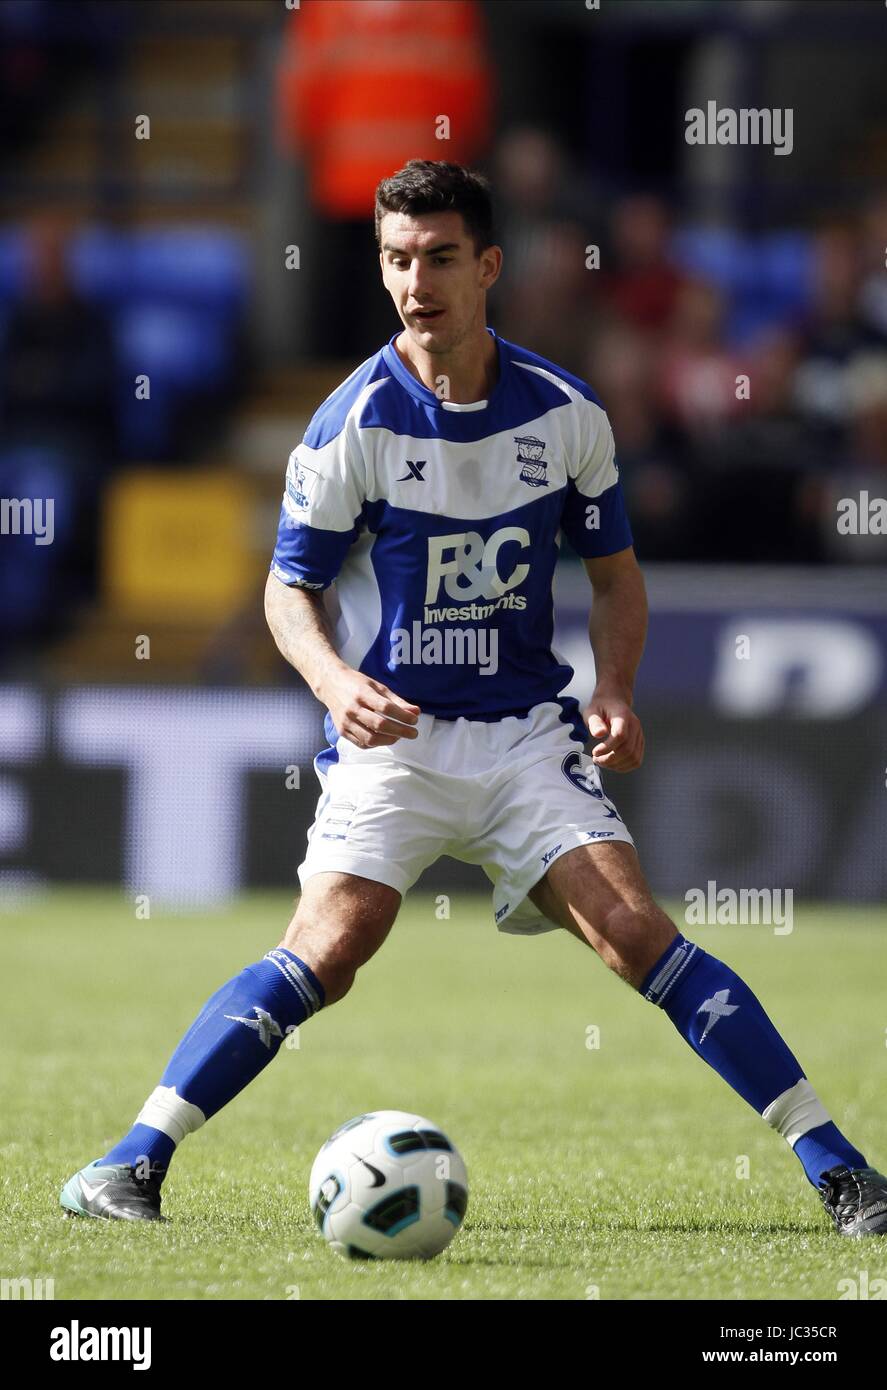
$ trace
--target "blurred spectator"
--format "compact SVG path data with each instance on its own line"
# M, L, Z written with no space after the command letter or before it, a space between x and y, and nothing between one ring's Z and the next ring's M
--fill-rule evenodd
M887 498L887 355L876 352L856 356L848 372L847 391L851 421L851 429L846 448L832 478L819 491L819 519L827 559L847 563L887 563L887 534L882 534L884 503ZM838 504L843 498L854 502L856 524L838 526ZM854 513L842 508L847 517Z
M679 290L661 341L658 380L659 395L666 418L675 426L697 437L706 436L737 413L740 403L737 397L738 364L723 345L723 329L725 306L721 293L712 285L697 280L684 283Z
M662 200L641 194L617 202L611 218L607 263L603 273L603 289L610 307L627 320L644 329L655 330L663 328L671 319L684 278L669 260L670 216Z
M530 269L547 271L551 269L549 244L552 229L565 225L584 226L589 222L590 200L581 175L571 168L563 147L551 133L534 126L519 126L507 130L497 144L494 159L495 168L494 187L499 236L505 256L502 283L522 280Z
M740 402L740 409L728 428L709 438L702 447L700 505L709 529L710 544L706 558L755 562L810 561L819 557L819 542L816 526L812 525L804 487L807 477L826 466L828 458L820 433L798 413L793 400L793 381L798 358L798 342L790 333L773 331L752 344L741 370L749 377L749 398Z
M570 371L581 372L592 319L594 273L585 267L585 234L580 226L564 222L553 223L539 233L527 251L524 273L519 280L513 279L497 296L496 326L505 338L518 342Z
M499 142L495 156L496 231L503 248L503 272L490 308L498 330L507 338L521 342L568 369L580 372L591 321L590 316L598 271L586 268L586 247L590 242L590 201L582 179L571 170L563 148L550 134L536 127L524 126L509 130Z
M64 220L52 214L37 218L27 230L29 273L23 294L9 314L0 361L0 384L4 433L7 442L57 443L92 471L104 469L115 450L114 368L115 362L110 326L101 309L81 298L71 283L68 262L69 230Z
M633 324L614 322L602 326L596 334L586 369L589 381L602 400L615 435L616 454L637 551L642 560L692 559L697 547L696 499L689 452L683 436L664 421L655 401L655 345Z
M848 367L855 355L878 346L883 339L862 313L864 268L860 240L855 227L849 223L838 223L821 230L815 239L814 278L811 309L804 326L803 359L796 378L796 393L799 406L806 415L839 436L849 418L851 406L848 385Z
M70 607L94 589L98 530L97 513L101 484L116 458L114 391L115 356L109 324L99 309L83 300L71 285L68 269L68 228L64 220L49 214L33 221L28 241L29 274L20 299L12 307L0 345L0 416L4 441L0 459L0 495L5 498L53 499L54 537L51 544L37 547L32 538L3 536L0 546L0 592L3 597L0 641L56 631L62 627Z
M368 355L393 333L398 321L378 276L373 276L373 200L376 184L412 158L441 159L470 164L483 155L489 136L493 77L487 58L485 33L480 6L468 0L332 0L305 0L288 18L278 79L279 135L286 150L307 164L311 202L321 219L311 263L303 266L312 288L311 345L317 356Z
M887 276L885 272L885 257L887 253L887 193L875 199L864 212L861 225L862 282L859 297L859 305L862 322L880 345L887 349Z

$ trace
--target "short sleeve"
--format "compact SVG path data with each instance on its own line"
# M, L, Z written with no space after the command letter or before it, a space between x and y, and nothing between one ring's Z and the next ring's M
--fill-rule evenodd
M336 578L348 551L360 532L365 500L364 469L346 425L334 438L316 450L302 442L290 455L271 570L285 584L319 590L327 588Z
M602 408L593 402L583 400L578 456L575 472L570 468L561 526L571 545L582 558L610 555L630 547L633 542L616 461L613 434L607 417Z

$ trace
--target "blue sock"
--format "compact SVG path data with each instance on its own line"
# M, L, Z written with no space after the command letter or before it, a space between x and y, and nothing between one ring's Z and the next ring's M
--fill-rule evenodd
M693 1049L791 1144L810 1182L818 1187L821 1174L842 1163L852 1168L866 1166L864 1157L845 1138L831 1120L797 1062L749 987L726 965L678 934L640 986L639 993L662 1008Z
M865 1157L849 1143L830 1119L799 1136L794 1145L794 1152L801 1162L810 1180L814 1181L812 1174L817 1174L815 1182L819 1182L819 1176L841 1163L851 1168L867 1167Z
M324 989L309 967L289 950L278 947L222 986L206 1004L177 1047L157 1087L143 1107L130 1132L100 1160L100 1164L126 1164L148 1168L162 1178L178 1143L236 1096L275 1056L285 1035L324 1006Z

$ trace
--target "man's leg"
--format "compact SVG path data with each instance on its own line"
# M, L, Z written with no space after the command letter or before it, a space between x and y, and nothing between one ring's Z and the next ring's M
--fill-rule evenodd
M865 1159L837 1129L755 995L731 968L684 938L653 899L633 847L623 843L587 845L561 855L529 896L546 916L592 946L607 966L650 1001L660 1006L693 1049L791 1144L810 1182L817 1187L825 1173L843 1165L852 1170L866 1168Z
M280 945L227 982L210 998L174 1052L160 1082L146 1102L128 1134L103 1157L73 1177L62 1192L62 1205L81 1214L149 1219L159 1213L159 1188L178 1143L234 1098L274 1058L285 1036L319 1009L339 1000L349 991L357 971L382 945L398 913L401 895L387 885L349 874L324 872L313 875L306 884L294 916ZM118 1170L118 1178L107 1177L111 1170Z
M296 911L279 946L298 955L311 969L324 986L326 1006L339 1001L351 989L357 970L372 958L383 944L394 922L401 903L401 893L388 885L351 874L335 872L319 872L307 880Z

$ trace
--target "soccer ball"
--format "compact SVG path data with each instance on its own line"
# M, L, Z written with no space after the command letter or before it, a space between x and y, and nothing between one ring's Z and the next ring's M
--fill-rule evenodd
M337 1253L348 1258L430 1259L448 1246L462 1222L467 1206L467 1176L463 1159L448 1138L429 1121L413 1114L388 1109L358 1116L339 1127L316 1155L309 1179L309 1202L321 1233Z

